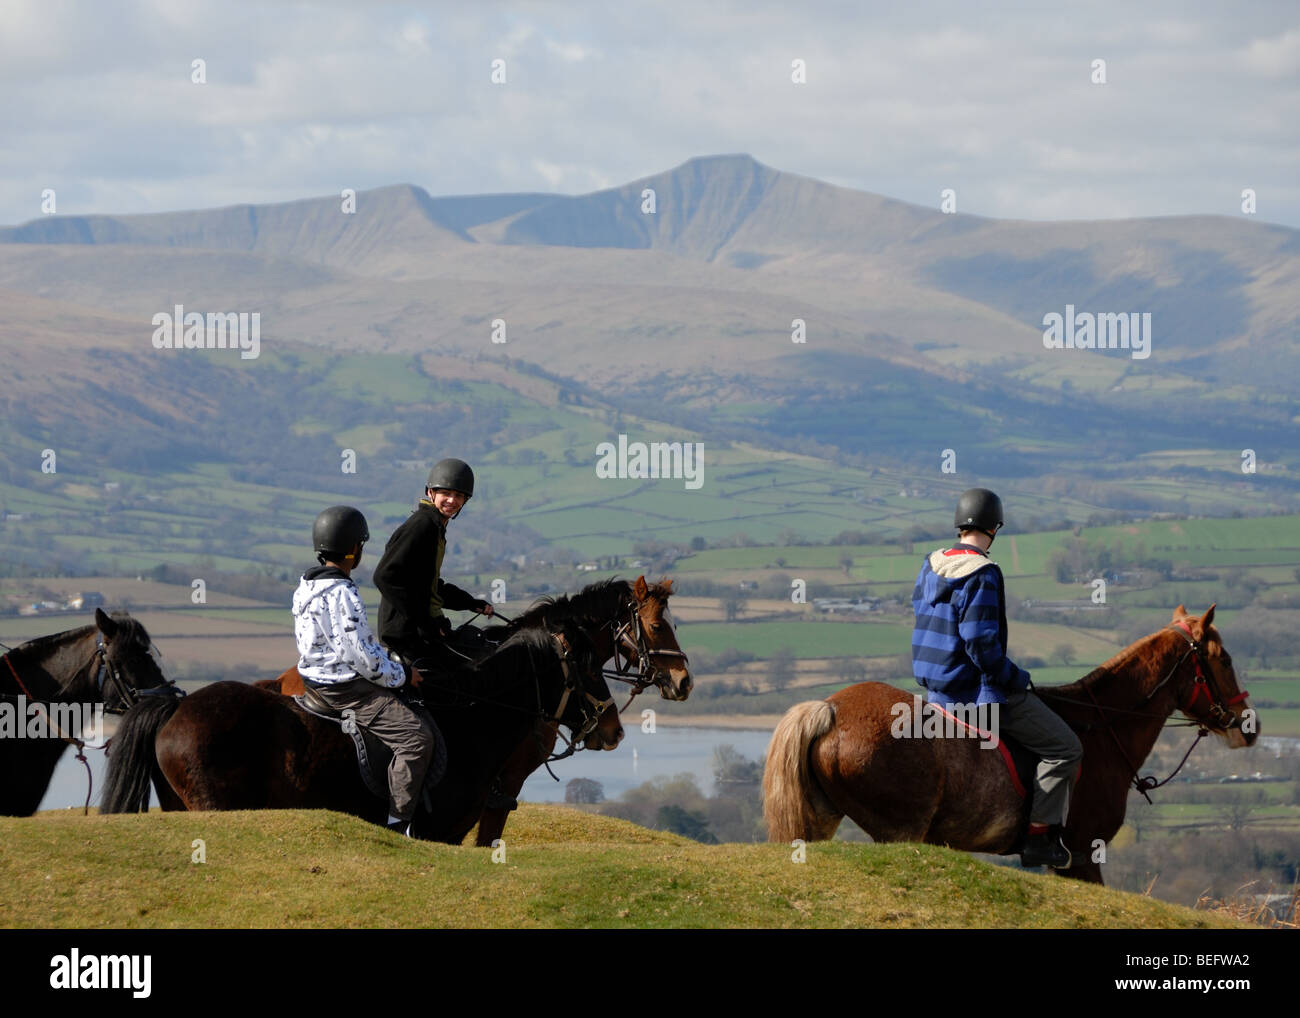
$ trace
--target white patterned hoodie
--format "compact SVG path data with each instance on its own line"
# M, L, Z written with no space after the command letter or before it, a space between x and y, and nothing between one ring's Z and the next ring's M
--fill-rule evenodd
M307 685L332 686L362 678L387 688L398 688L406 682L405 669L392 659L375 638L368 624L365 607L354 582L336 566L324 566L311 569L303 576L293 598L295 634L299 655L298 669Z

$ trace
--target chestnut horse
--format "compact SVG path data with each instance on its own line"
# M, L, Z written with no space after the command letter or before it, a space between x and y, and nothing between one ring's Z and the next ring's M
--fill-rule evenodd
M81 755L84 732L68 730L66 714L53 705L103 704L108 713L122 713L135 703L141 691L176 693L174 685L165 679L151 651L153 645L142 623L124 613L107 614L96 608L95 624L31 640L5 653L0 668L0 710L13 712L18 725L26 725L32 703L41 705L49 732L48 738L0 738L0 816L31 816L40 805L58 762L69 745L76 745Z
M194 693L180 703L139 704L129 712L113 741L102 813L147 810L151 778L165 807L198 810L298 808L331 808L382 824L389 804L369 791L361 778L352 739L335 724L303 711L289 698L239 682L216 682ZM421 684L421 695L460 696L463 706L431 706L430 711L446 743L447 770L431 791L432 808L421 802L411 823L414 836L459 844L477 820L493 777L538 717L552 718L581 732L608 725L609 693L590 642L578 626L523 628L460 676L454 692L446 685Z
M911 703L912 695L885 684L871 682L852 685L823 701L802 702L789 710L773 734L764 775L764 809L771 841L830 839L846 814L876 841L917 841L973 852L1007 854L1017 851L1028 816L1028 796L1020 797L998 752L990 752L975 738L899 738L890 733L899 715L897 705ZM1130 786L1149 790L1155 783L1136 776L1173 711L1180 710L1191 722L1222 737L1230 747L1249 746L1258 735L1258 723L1213 623L1214 605L1199 619L1177 606L1169 626L1133 644L1078 681L1036 691L1078 733L1084 752L1081 774L1073 792L1063 838L1074 860L1064 875L1102 884L1095 847L1112 839L1123 823Z

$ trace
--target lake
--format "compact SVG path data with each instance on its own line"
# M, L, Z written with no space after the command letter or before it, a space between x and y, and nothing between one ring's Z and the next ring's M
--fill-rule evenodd
M606 799L615 799L626 790L657 777L688 773L695 775L704 794L713 793L712 758L715 745L730 744L744 757L757 760L765 753L772 733L763 731L674 726L661 713L654 733L642 732L638 716L629 713L625 721L626 737L618 749L611 752L582 751L552 766L560 781L553 780L544 768L534 773L524 785L521 798L531 802L563 802L566 782L576 778L586 778L601 782ZM86 798L86 770L69 750L60 761L40 809L81 808ZM97 806L103 785L104 753L88 749L87 755L95 781L91 807Z

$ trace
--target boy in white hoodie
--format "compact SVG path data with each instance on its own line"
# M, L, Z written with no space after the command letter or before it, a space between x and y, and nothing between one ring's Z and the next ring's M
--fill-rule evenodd
M367 729L394 751L389 768L389 827L410 836L410 825L427 770L434 755L436 734L393 691L408 682L416 689L423 679L418 671L392 659L377 641L369 627L365 607L350 574L360 562L364 543L369 539L368 525L360 511L348 506L332 506L318 515L313 527L313 542L320 566L304 573L293 599L296 641L300 655L298 669L304 680L322 699L341 712L350 710L356 724Z

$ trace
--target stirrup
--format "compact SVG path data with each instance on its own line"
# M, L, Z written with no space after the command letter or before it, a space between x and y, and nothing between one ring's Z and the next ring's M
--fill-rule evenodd
M399 821L392 823L386 824L387 829L404 837L410 838L414 837L411 831L411 821Z

